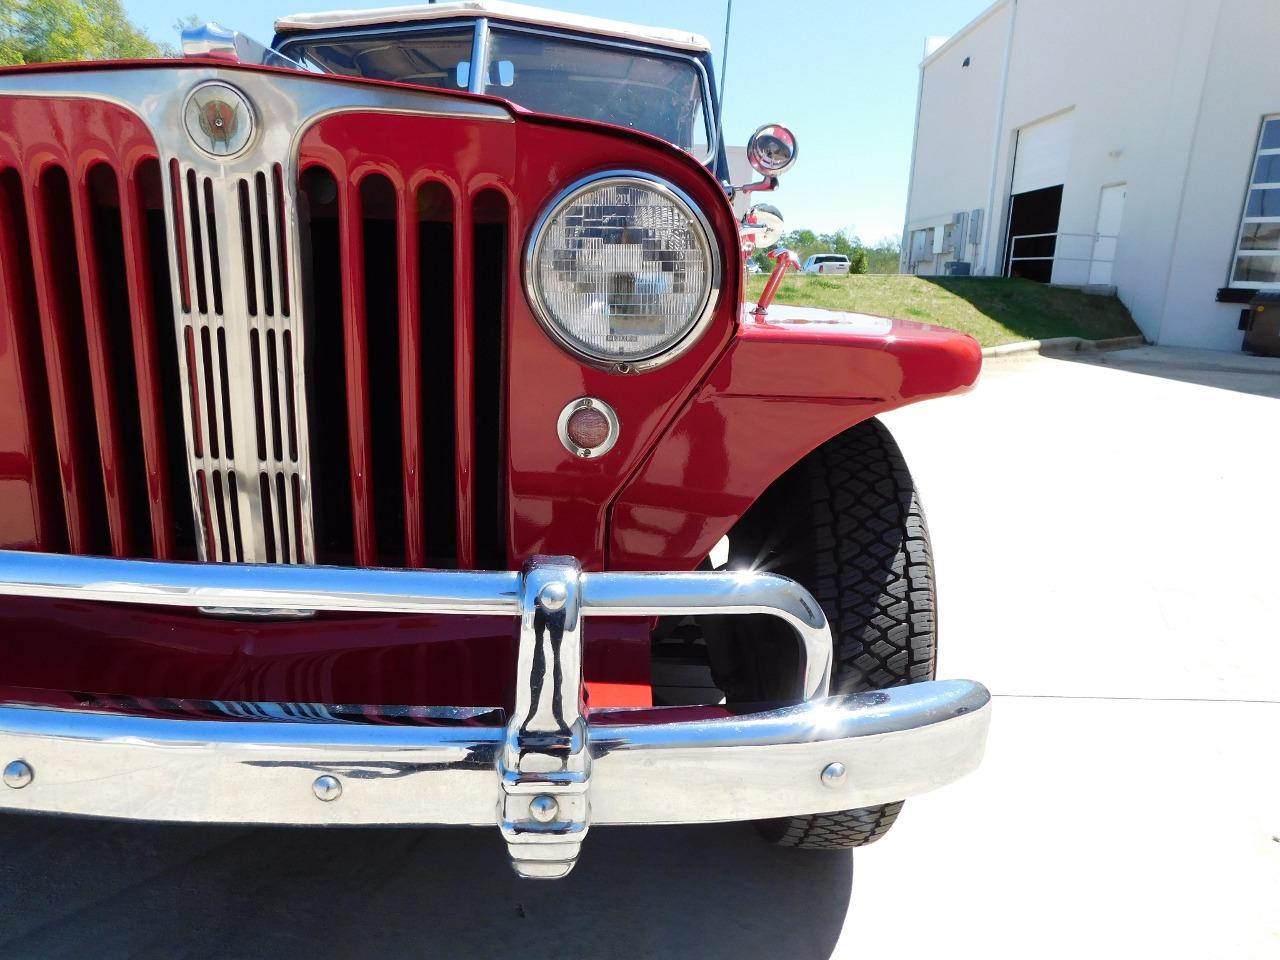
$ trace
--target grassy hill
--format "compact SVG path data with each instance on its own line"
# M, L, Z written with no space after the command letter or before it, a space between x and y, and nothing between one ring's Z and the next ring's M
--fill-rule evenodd
M1089 295L1076 290L1051 287L1023 279L983 278L931 278L902 275L862 275L834 277L792 275L783 282L775 302L922 321L964 331L975 337L983 346L994 346L1021 340L1073 336L1095 339L1136 335L1140 333L1126 308L1117 298ZM763 288L765 277L751 277L747 293L748 299L755 300Z

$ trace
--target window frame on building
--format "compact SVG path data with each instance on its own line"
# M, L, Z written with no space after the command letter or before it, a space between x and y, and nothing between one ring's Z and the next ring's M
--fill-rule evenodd
M1280 290L1280 113L1265 115L1260 126L1249 174L1234 254L1231 263L1228 284L1230 288L1256 290ZM1273 261L1269 280L1260 280L1247 275L1250 261ZM1246 275L1241 279L1242 267Z

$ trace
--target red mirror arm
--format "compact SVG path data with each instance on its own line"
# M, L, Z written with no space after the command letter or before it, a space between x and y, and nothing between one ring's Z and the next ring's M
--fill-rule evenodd
M800 262L796 254L789 250L779 248L768 253L769 258L775 260L775 265L756 306L752 313L757 316L765 316L788 269L800 270Z

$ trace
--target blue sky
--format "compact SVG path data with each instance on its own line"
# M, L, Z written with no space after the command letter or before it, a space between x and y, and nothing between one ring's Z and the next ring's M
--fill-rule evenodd
M900 233L906 198L919 63L927 35L952 35L988 5L989 0L827 0L806 3L735 0L731 30L724 130L727 142L740 144L763 122L782 122L797 132L801 157L772 198L792 227L807 227L821 232L849 227L867 243ZM310 10L394 5L405 0L124 0L130 16L155 39L174 42L173 21L188 14L216 21L268 42L275 16ZM717 0L546 0L538 5L647 24L694 30L711 40L720 69L726 2Z

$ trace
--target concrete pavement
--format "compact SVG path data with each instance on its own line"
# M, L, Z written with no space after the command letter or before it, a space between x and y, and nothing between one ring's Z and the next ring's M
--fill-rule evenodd
M922 486L937 553L942 633L941 675L982 678L997 696L990 748L982 770L954 787L912 801L888 839L855 855L769 849L745 826L595 830L572 877L557 883L520 883L509 873L497 831L307 831L169 827L0 817L0 946L22 956L277 957L321 953L329 956L822 958L833 957L1280 957L1280 622L1280 400L1280 364L1148 348L1114 353L997 360L973 394L907 409L887 418Z
M888 418L922 487L937 555L941 633L940 674L982 678L997 696L987 760L979 773L954 787L913 801L887 841L858 855L850 917L836 955L932 955L950 946L959 956L1280 958L1280 463L1280 361L1160 347L1108 353L1010 359L989 363L979 390L967 396L909 408ZM894 927L885 917L906 920L899 893L909 884L929 923Z

